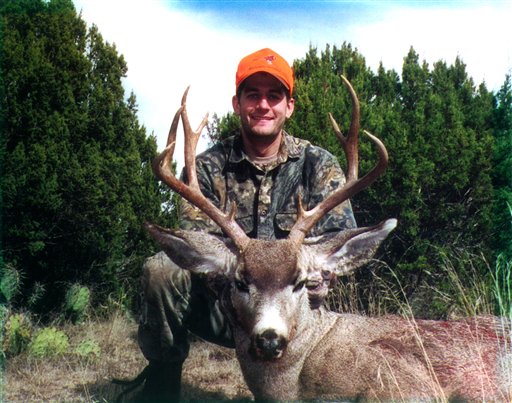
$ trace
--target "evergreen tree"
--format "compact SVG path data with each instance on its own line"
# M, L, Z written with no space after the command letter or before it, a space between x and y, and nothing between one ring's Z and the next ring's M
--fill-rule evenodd
M127 65L114 46L104 42L96 27L87 30L84 21L77 15L71 0L11 0L2 2L0 9L2 46L1 53L3 129L2 148L2 245L5 262L19 269L23 275L23 301L27 301L35 288L46 290L41 310L57 304L68 283L80 282L93 288L100 299L112 292L118 292L128 284L136 284L135 276L143 257L148 255L150 246L141 226L143 219L163 220L160 206L170 195L159 187L151 172L150 162L156 151L155 138L148 137L136 118L136 100L133 94L126 100L121 80L127 73Z
M404 183L413 183L412 187L403 189L399 186L394 190L403 196L406 205L402 205L402 224L405 236L401 237L403 254L397 262L397 269L410 273L420 281L425 271L437 276L440 283L444 281L438 270L433 269L439 264L440 251L454 248L465 249L477 248L486 253L489 241L490 208L490 148L492 143L489 121L492 111L491 97L483 85L477 91L465 71L465 66L457 59L454 66L449 67L443 62L436 63L431 73L425 63L420 65L417 55L412 48L404 62L401 95L403 100L402 127L406 130L409 146L397 158L410 160L405 171L401 172ZM460 276L464 278L466 274L461 272Z
M348 44L344 43L340 48L327 46L318 57L316 48L310 48L304 60L296 61L293 65L296 79L295 94L297 106L288 127L292 134L308 139L314 144L324 147L339 157L343 165L345 164L343 153L334 134L328 115L331 112L342 128L347 131L350 123L352 110L349 94L341 79L340 74L345 75L353 85L363 105L366 101L366 86L371 72L365 66L364 58ZM361 118L365 122L365 115ZM362 147L366 147L367 141Z
M385 260L393 270L409 297L414 297L426 281L435 282L434 286L442 290L446 281L440 270L443 252L451 254L455 251L476 251L490 258L492 189L491 176L493 97L483 84L477 88L467 74L465 65L458 57L452 66L440 60L430 69L426 62L422 62L412 47L404 59L401 77L394 70L388 71L381 64L375 74L367 68L363 56L345 42L340 48L328 46L320 54L316 48L310 48L304 58L294 62L296 108L286 128L290 133L325 148L338 157L341 165L345 167L345 158L328 119L328 113L332 112L344 132L348 131L352 109L349 94L338 75L344 74L356 89L361 105L361 127L383 139L391 158L386 174L370 187L351 199L358 225L371 225L390 217L398 217L398 226L378 258ZM376 153L371 141L360 134L360 176L370 170L375 163ZM220 137L228 133L236 123L232 115L217 120L214 125ZM503 89L499 103L502 105L501 122L509 122L510 97L509 88ZM357 275L357 281L372 282L372 277L363 269ZM465 280L467 268L462 265L457 268L460 277ZM496 175L503 180L507 165L503 164L504 171ZM379 272L381 276L390 275L389 270ZM428 300L433 297L421 295L418 299ZM485 275L486 267L476 267ZM510 161L502 157L500 161Z
M503 254L508 260L512 259L512 80L510 75L507 75L504 84L498 92L495 101L496 105L494 115L494 137L495 141L494 152L494 167L493 171L494 199L494 207L493 211L495 230L495 234L494 238L496 254Z
M352 198L352 202L358 225L369 225L388 217L398 217L399 224L385 254L385 259L398 275L407 292L413 293L422 282L426 273L436 273L440 250L447 247L475 248L486 253L489 244L491 195L490 168L492 96L482 84L477 90L459 58L451 67L439 61L431 71L425 62L420 62L418 54L412 48L404 60L401 80L395 71L386 71L381 64L376 75L365 67L364 58L345 43L340 49L328 47L319 56L316 49L310 49L303 60L296 61L294 67L296 74L296 110L289 125L292 133L324 147L339 156L340 162L344 166L344 158L327 119L327 112L331 111L347 132L351 108L347 92L338 77L342 72L351 81L359 97L361 105L361 126L384 140L390 154L390 162L387 173L368 189ZM360 173L365 174L375 162L375 150L369 141L361 135L360 144Z
M228 137L239 133L240 129L240 120L239 116L232 112L228 112L225 116L219 117L215 112L206 127L207 131L207 135L210 146Z

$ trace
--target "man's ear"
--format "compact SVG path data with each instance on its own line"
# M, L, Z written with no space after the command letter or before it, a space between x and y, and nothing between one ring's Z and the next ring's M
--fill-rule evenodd
M397 225L397 219L389 219L377 225L370 227L353 229L341 232L326 239L323 237L318 237L308 243L304 242L302 253L306 258L310 272L320 271L333 273L337 276L347 275L366 263L371 259L382 242Z
M216 236L201 231L171 230L153 224L145 223L145 228L162 249L174 263L184 270L188 270L197 273L212 273L224 275L228 275L229 270L234 267L237 258L234 252L235 248L230 248L231 241L224 242Z
M236 94L232 98L232 106L234 111L236 115L240 115L240 105L239 100Z
M286 118L290 118L294 112L295 100L294 98L290 97L287 101L287 107Z

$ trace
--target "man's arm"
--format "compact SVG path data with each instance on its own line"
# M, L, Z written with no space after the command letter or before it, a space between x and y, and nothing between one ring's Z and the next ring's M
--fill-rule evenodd
M217 207L221 209L224 209L225 185L221 176L211 160L205 161L197 161L197 174L199 186L202 193L207 198ZM181 229L190 230L204 231L215 234L223 234L216 223L212 221L209 217L198 208L194 206L184 199L181 200L179 219L179 225ZM183 171L181 175L181 180L186 180L186 176Z
M345 176L337 160L333 155L318 147L313 147L312 152L315 157L310 159L309 174L310 179L309 188L310 197L307 208L312 209L331 194L345 184ZM323 234L327 232L338 231L344 229L357 227L356 222L349 199L334 208L323 218L318 223L310 232L309 236L315 236Z

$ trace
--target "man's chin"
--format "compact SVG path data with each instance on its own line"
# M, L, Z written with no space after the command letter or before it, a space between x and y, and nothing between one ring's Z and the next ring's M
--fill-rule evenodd
M255 127L257 128L252 128L251 132L249 134L254 137L258 137L265 138L274 139L278 137L280 133L280 131L276 131L275 129L267 128L261 128Z

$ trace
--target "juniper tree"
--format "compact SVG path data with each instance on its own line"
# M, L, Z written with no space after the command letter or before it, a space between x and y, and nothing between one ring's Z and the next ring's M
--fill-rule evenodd
M2 164L1 186L2 202L2 246L4 262L19 269L23 277L21 302L26 302L35 288L46 291L39 307L45 311L59 304L68 283L81 283L92 288L96 298L105 298L110 292L121 293L125 287L136 286L142 258L150 253L151 247L141 225L144 220L165 221L160 205L169 198L168 192L159 187L151 172L150 162L156 152L156 141L138 121L135 94L126 96L121 80L127 73L127 64L114 45L105 42L95 25L89 29L75 10L71 0L6 0L0 4L1 32L1 95L3 131L1 148Z

